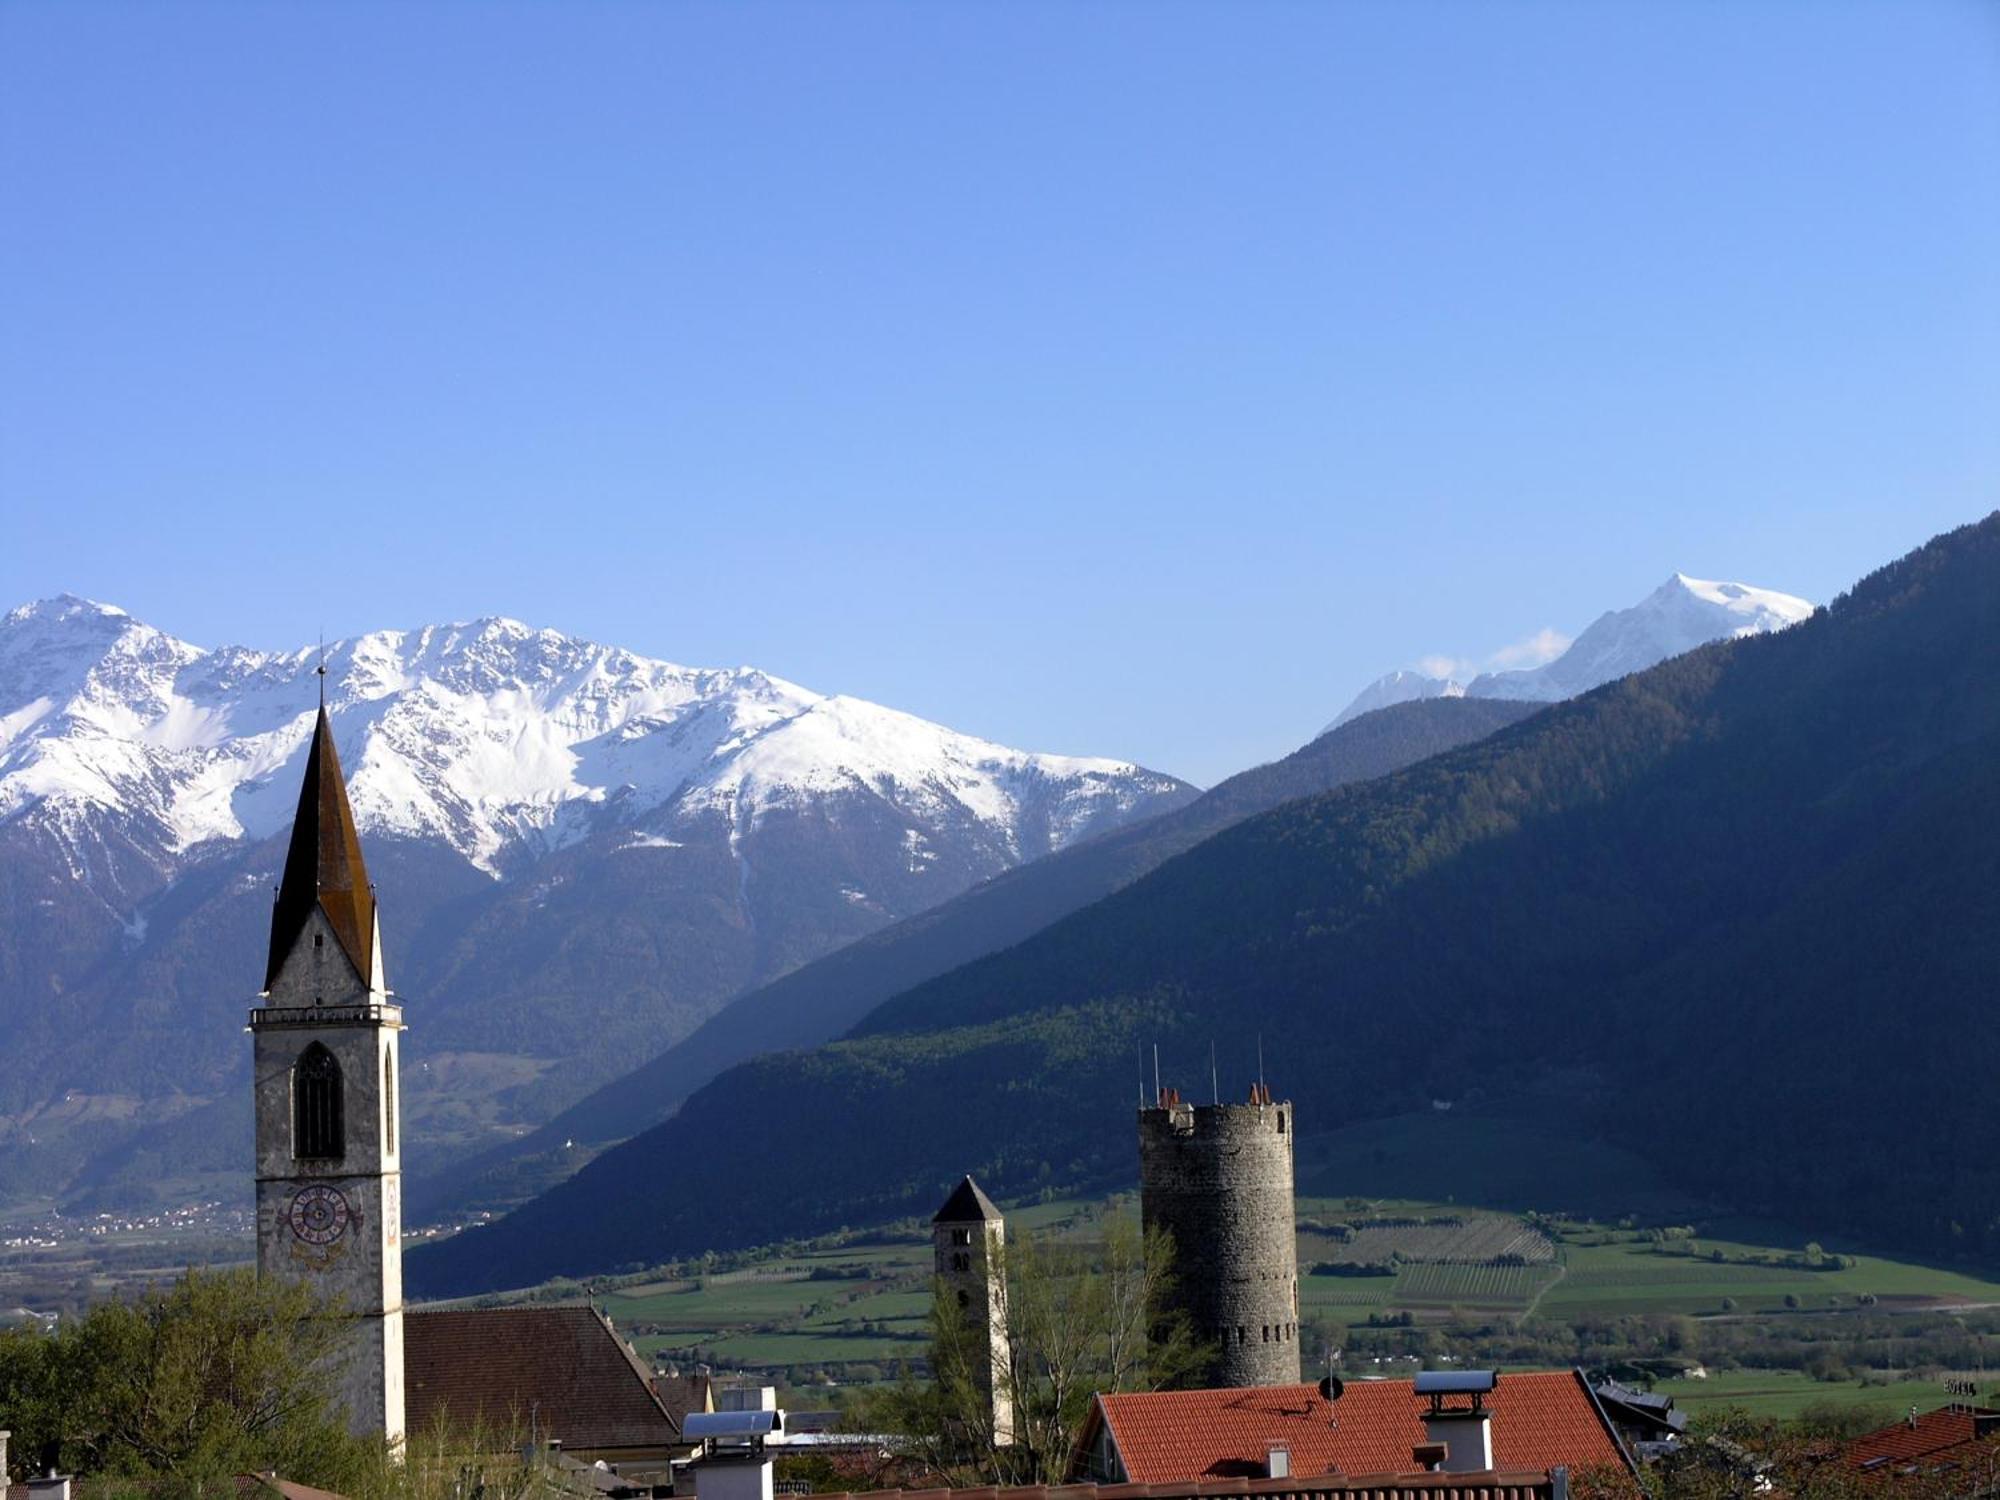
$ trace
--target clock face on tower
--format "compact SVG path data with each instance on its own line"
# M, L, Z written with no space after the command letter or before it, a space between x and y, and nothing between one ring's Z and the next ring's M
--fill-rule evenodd
M294 1237L305 1245L320 1249L332 1247L345 1235L353 1216L347 1200L337 1188L323 1184L301 1187L292 1197L286 1212L286 1220Z

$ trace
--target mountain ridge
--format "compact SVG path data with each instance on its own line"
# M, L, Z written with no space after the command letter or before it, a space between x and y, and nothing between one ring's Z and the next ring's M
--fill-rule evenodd
M1481 672L1460 678L1406 668L1388 673L1362 690L1328 726L1333 728L1359 714L1397 702L1460 696L1555 703L1713 641L1786 629L1811 616L1815 606L1802 598L1746 584L1699 579L1677 572L1633 606L1605 612L1556 655L1534 667Z
M0 619L0 819L55 797L155 817L163 845L181 854L210 839L263 838L280 829L290 809L283 782L303 753L323 664L337 733L348 746L356 817L366 831L442 839L486 873L498 875L511 845L528 841L541 853L585 835L606 811L633 822L678 801L688 811L755 817L795 793L894 782L910 796L956 802L975 819L1013 838L1033 782L1072 783L1046 812L1042 844L1053 849L1128 811L1141 798L1192 792L1185 784L1120 760L1018 752L855 697L817 694L754 668L690 668L495 616L469 622L380 631L293 652L191 646L111 606L64 595L18 607ZM51 625L82 621L89 627L81 648L67 651Z
M1192 800L1194 787L1126 761L1020 752L851 697L818 694L751 668L691 669L504 619L369 633L316 650L193 647L113 607L63 595L0 617L0 1021L21 1064L0 1078L0 1193L160 1192L139 1142L185 1118L189 1150L152 1156L223 1168L248 1124L236 1092L248 1060L233 1043L262 971L255 962L324 678L327 708L382 901L389 983L422 1001L426 1022L412 1042L406 1107L444 1157L536 1125L621 1066L671 1043L739 993L1014 865Z
M1156 1041L1174 1077L1204 1071L1210 1039L1276 1038L1303 1130L1476 1095L1543 1108L1649 1156L1685 1185L1749 1208L1936 1254L2000 1249L2000 1124L1976 1106L2000 1045L1982 1019L2000 938L1987 910L2000 859L2000 514L1882 567L1799 628L1710 644L1392 775L1290 803L1236 824L1024 942L898 995L834 1045L758 1059L717 1077L671 1120L613 1150L507 1219L412 1255L407 1272L418 1295L526 1283L912 1212L968 1168L1001 1197L1130 1180L1133 1056ZM1947 1121L1964 1149L1935 1160L1923 1145ZM726 1192L728 1216L695 1211ZM603 1226L587 1244L561 1226Z
M662 1054L596 1090L527 1136L495 1147L444 1182L420 1173L408 1188L412 1213L426 1215L461 1206L486 1206L482 1191L514 1198L520 1180L545 1181L573 1167L576 1152L633 1135L670 1115L685 1097L729 1065L773 1049L775 1038L788 1048L827 1042L861 1021L874 1006L907 988L1018 941L1130 881L1221 828L1283 800L1385 773L1491 732L1538 710L1540 705L1492 701L1402 705L1348 723L1275 762L1234 775L1185 806L1098 836L994 877L956 897L840 948L735 1001Z

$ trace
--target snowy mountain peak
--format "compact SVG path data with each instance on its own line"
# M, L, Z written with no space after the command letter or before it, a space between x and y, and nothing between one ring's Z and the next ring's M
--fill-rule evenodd
M1465 695L1465 684L1452 678L1436 676L1412 669L1400 669L1384 675L1362 690L1327 728L1331 729L1363 714L1402 703L1444 697L1461 697Z
M1690 598L1699 603L1742 618L1745 626L1735 633L1744 634L1779 628L1802 621L1813 612L1814 606L1799 597L1739 583L1704 580L1676 572L1644 602L1665 605L1678 598Z
M1465 679L1405 670L1389 674L1364 689L1329 726L1329 730L1358 715L1397 702L1457 695L1549 702L1562 700L1716 640L1781 630L1813 614L1812 603L1792 595L1740 583L1707 580L1676 572L1635 606L1603 614L1553 659L1531 668L1483 672Z
M736 834L778 808L793 808L867 798L920 833L975 829L981 845L1031 858L1188 788L1128 762L1047 756L1003 748L855 698L825 697L750 668L692 669L496 616L469 622L374 632L325 645L327 703L363 831L442 841L489 874L613 826L643 824L657 834L695 818L724 816ZM93 602L63 596L12 611L0 623L0 821L46 813L73 832L81 814L115 820L132 841L174 860L215 842L269 837L288 820L318 697L320 647L268 653L233 646L204 651Z
M11 625L36 620L71 620L93 617L112 619L130 618L123 609L69 593L62 593L19 606L4 616L4 624Z

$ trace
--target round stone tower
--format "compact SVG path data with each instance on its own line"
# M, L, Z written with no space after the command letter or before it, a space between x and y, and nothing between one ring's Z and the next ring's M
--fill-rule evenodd
M1231 1387L1291 1384L1300 1382L1292 1104L1272 1101L1268 1090L1257 1084L1247 1105L1190 1106L1171 1090L1163 1090L1158 1106L1139 1110L1143 1223L1168 1230L1174 1241L1175 1304L1190 1317L1196 1335L1216 1347L1216 1359L1207 1376L1212 1385Z

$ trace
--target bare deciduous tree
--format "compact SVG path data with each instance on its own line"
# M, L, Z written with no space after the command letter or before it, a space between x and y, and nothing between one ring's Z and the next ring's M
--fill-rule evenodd
M1162 1231L1143 1234L1130 1215L1113 1215L1097 1240L1026 1235L996 1255L992 1274L1003 1278L1002 1312L1007 1336L1006 1359L996 1365L986 1324L940 1283L933 1294L929 1383L906 1380L880 1402L875 1419L910 1438L910 1454L944 1484L1027 1484L1057 1482L1064 1475L1092 1399L1101 1392L1166 1388L1184 1382L1204 1367L1214 1352L1198 1342L1184 1316L1168 1310L1174 1259L1171 1238Z

